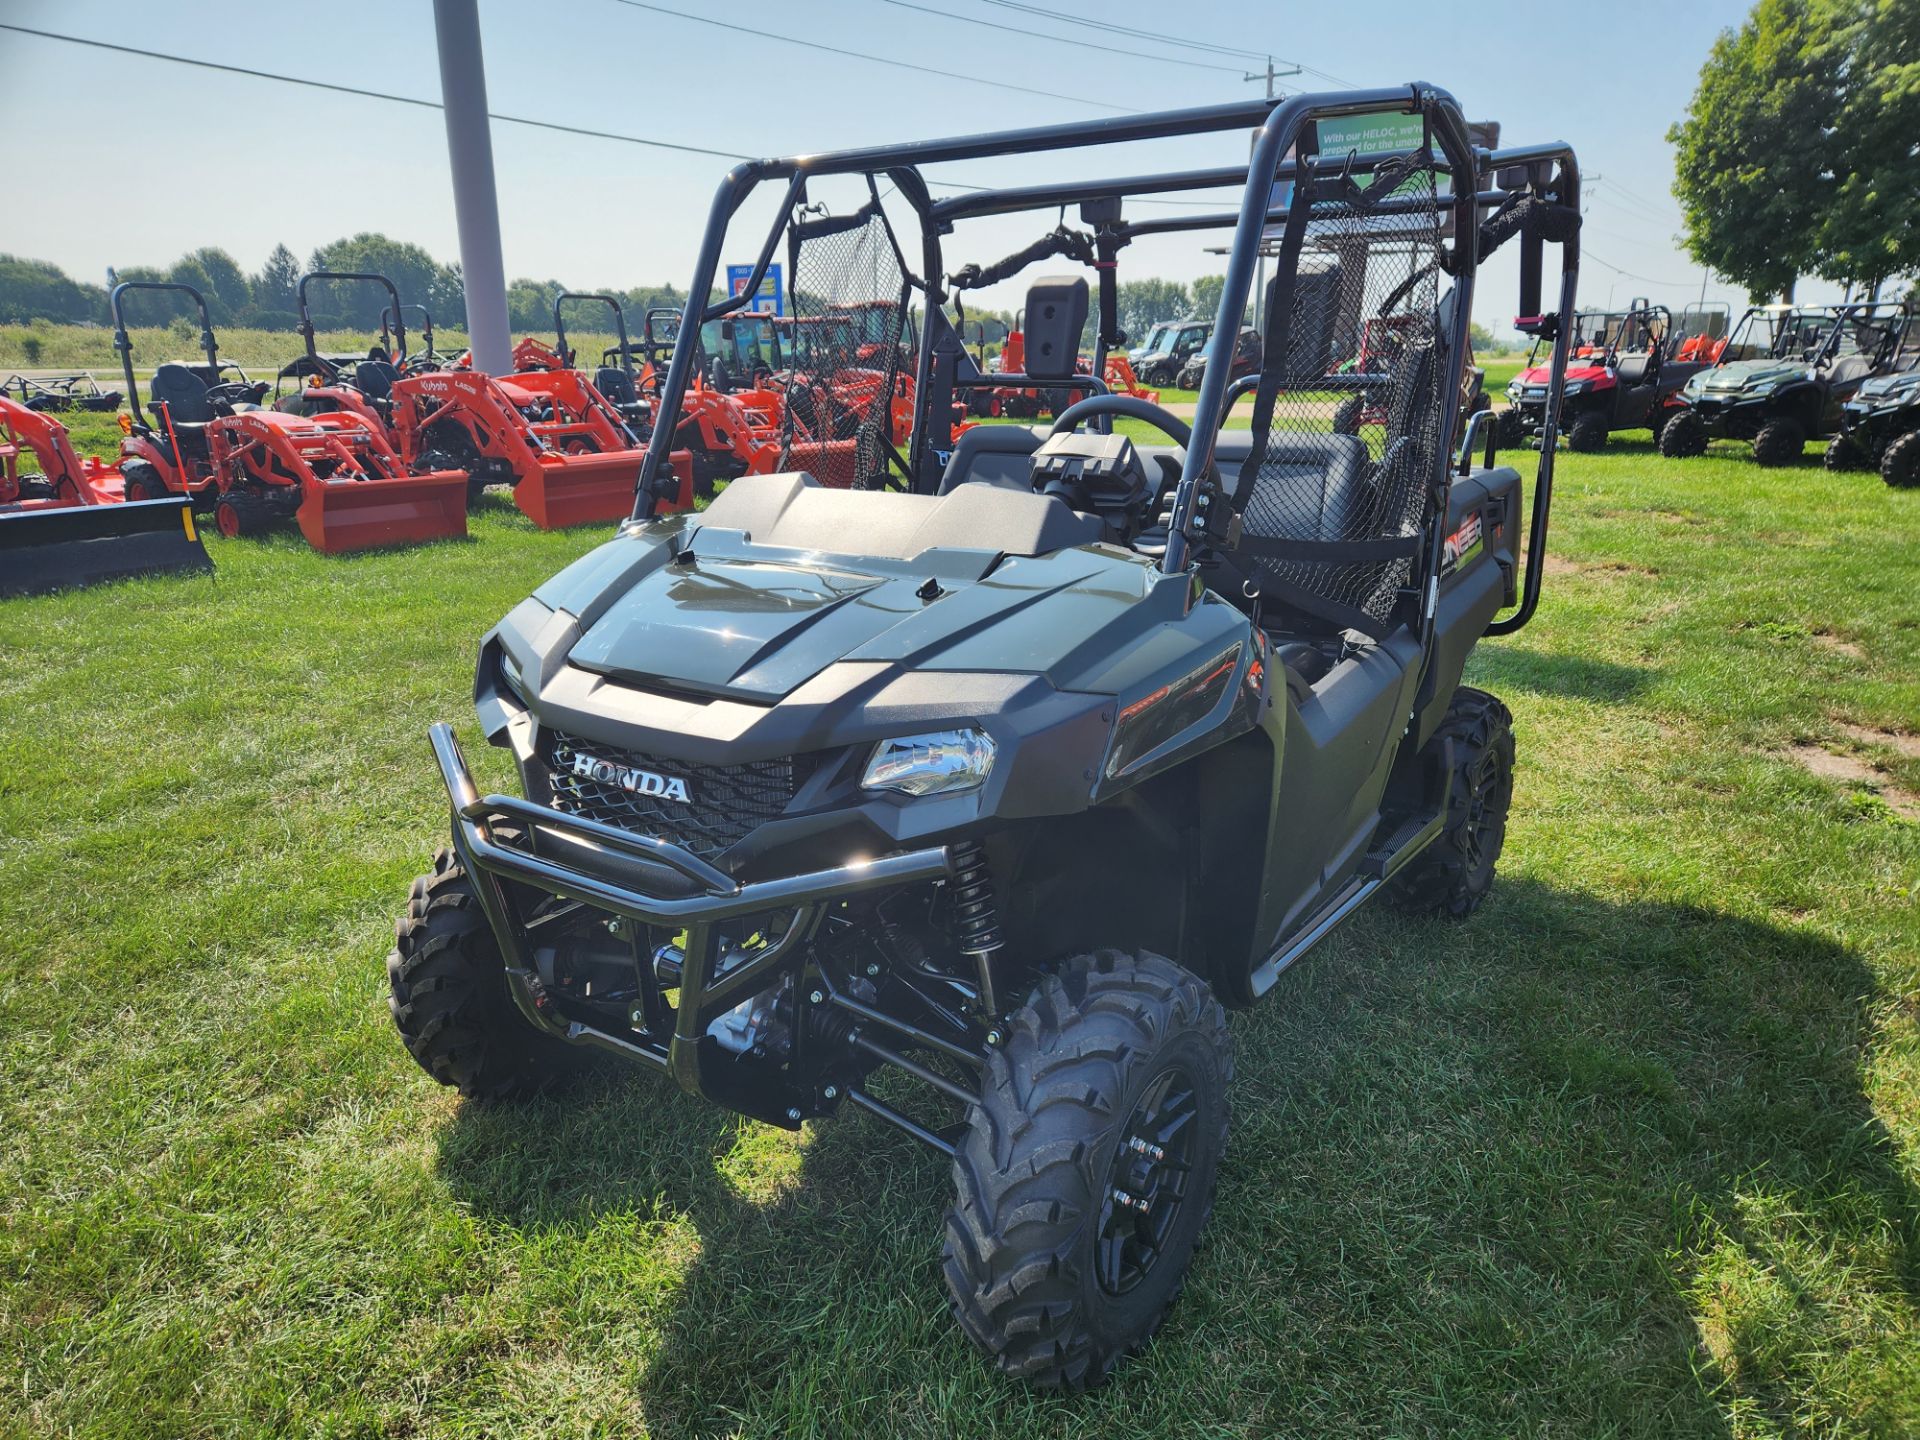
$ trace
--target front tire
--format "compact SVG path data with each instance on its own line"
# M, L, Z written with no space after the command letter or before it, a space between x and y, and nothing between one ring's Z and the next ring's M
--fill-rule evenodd
M1696 458L1706 453L1709 440L1707 425L1697 411L1683 410L1669 418L1658 435L1658 449L1663 458Z
M263 497L242 488L221 493L214 505L215 528L225 538L249 538L263 534L271 527L274 517L273 509Z
M413 881L406 913L396 924L396 941L387 961L391 1016L410 1055L431 1078L478 1102L495 1102L535 1094L587 1064L590 1055L535 1029L519 1011L509 993L500 952L468 875L448 849L437 852L431 872Z
M156 466L146 460L125 460L121 465L124 500L131 502L165 498L172 493L167 488Z
M1463 919L1477 909L1492 886L1511 802L1515 748L1510 711L1496 696L1464 685L1457 690L1447 715L1427 744L1448 762L1446 810L1443 832L1396 877L1389 895L1398 908L1413 914L1444 914Z
M1340 402L1333 414L1332 427L1334 433L1345 435L1355 435L1359 433L1364 406L1364 397L1357 394L1348 397Z
M1853 437L1843 433L1832 437L1823 455L1823 462L1826 469L1833 472L1839 472L1863 468L1869 461L1865 451Z
M1777 418L1764 423L1754 437L1752 444L1754 460L1763 466L1778 467L1797 463L1803 456L1807 436L1804 427L1796 420L1788 418Z
M1606 445L1610 429L1605 417L1589 410L1575 417L1568 431L1568 442L1570 449L1577 452L1590 453L1602 450Z
M1105 950L1074 958L1041 985L1010 1021L1008 1041L990 1053L981 1096L954 1156L955 1203L947 1218L943 1265L956 1322L1004 1373L1047 1388L1082 1390L1103 1383L1119 1360L1147 1344L1183 1285L1195 1243L1210 1214L1218 1166L1226 1136L1232 1059L1224 1012L1201 979L1156 954Z
M1887 445L1881 457L1880 472L1883 481L1890 487L1904 489L1920 487L1920 430L1914 430L1898 437Z

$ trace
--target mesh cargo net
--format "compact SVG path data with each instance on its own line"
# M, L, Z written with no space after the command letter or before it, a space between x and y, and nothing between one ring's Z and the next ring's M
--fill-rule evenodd
M1266 307L1267 327L1250 450L1233 495L1243 528L1235 562L1274 620L1301 628L1385 635L1399 593L1411 577L1454 411L1442 390L1450 371L1438 315L1442 275L1441 208L1433 157L1425 150L1380 163L1371 176L1346 176L1339 157L1323 157L1289 214Z
M807 470L823 483L877 489L886 482L894 390L902 369L902 340L908 316L909 278L885 216L876 200L852 215L794 222L789 231L789 269L792 304L793 370L783 417L781 469Z

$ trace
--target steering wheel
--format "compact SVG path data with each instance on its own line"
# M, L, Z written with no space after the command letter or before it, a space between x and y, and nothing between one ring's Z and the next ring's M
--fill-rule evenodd
M1191 426L1160 406L1131 395L1095 394L1070 405L1058 413L1049 431L1049 437L1073 431L1089 419L1103 414L1141 420L1159 429L1184 451L1191 449L1193 435ZM1211 452L1200 478L1216 496L1225 497L1227 492Z
M1089 396L1066 407L1058 413L1049 432L1049 436L1072 432L1088 419L1107 414L1142 420L1153 425L1171 438L1183 449L1191 445L1192 427L1160 406L1131 395L1102 394Z
M211 403L231 405L241 403L259 404L269 387L263 382L250 382L236 381L218 383L208 388L207 397Z

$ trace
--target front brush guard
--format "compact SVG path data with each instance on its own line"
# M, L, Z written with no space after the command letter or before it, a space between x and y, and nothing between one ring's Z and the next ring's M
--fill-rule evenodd
M942 845L805 873L743 884L680 846L511 797L479 794L450 725L433 724L429 737L451 802L453 846L474 887L500 948L510 992L526 1019L540 1030L573 1043L587 1044L667 1070L686 1091L789 1126L798 1118L792 1107L745 1099L703 1064L702 1042L713 1019L802 964L804 946L828 905L861 892L950 877L949 851ZM686 931L674 1029L663 1048L554 1015L529 955L527 931L503 882L515 882L652 927ZM716 976L717 922L790 908L795 915L782 934L743 961ZM566 866L495 837L493 825L508 819L568 841L582 863ZM615 857L625 857L684 881L685 894L662 896L636 888ZM591 861L596 853L609 856L604 869Z

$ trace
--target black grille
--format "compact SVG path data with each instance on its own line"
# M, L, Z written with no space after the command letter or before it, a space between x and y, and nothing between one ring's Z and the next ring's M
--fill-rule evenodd
M554 732L547 747L554 809L664 839L709 859L786 810L810 766L807 757L786 757L729 765L700 765L615 749ZM629 770L682 782L688 798L640 793L601 770L595 775L576 773L576 762L583 754L618 771Z

